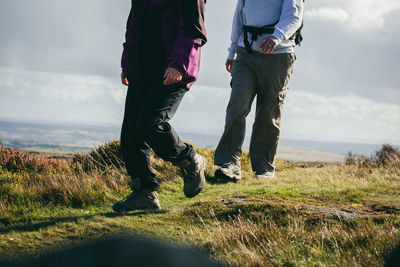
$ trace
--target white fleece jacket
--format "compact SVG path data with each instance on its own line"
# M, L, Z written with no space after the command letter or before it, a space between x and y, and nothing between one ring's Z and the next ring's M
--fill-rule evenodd
M236 10L233 21L231 40L231 45L228 50L229 52L228 59L234 59L238 46L245 47L244 40L243 25L261 27L279 22L275 27L275 31L272 35L278 39L280 43L273 52L273 54L285 53L289 53L294 51L295 42L289 38L298 30L302 23L304 4L303 0L238 0ZM261 52L261 51L258 47L260 41L265 37L272 34L265 34L259 37L252 47L254 51ZM251 34L249 34L249 38L251 41Z

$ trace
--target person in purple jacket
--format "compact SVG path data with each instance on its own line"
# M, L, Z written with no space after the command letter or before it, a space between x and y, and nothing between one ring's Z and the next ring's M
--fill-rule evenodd
M127 24L126 38L122 58L121 82L128 87L123 124L121 132L121 152L128 174L131 178L131 187L133 191L129 196L113 205L113 210L119 212L140 209L161 209L157 193L160 186L150 165L150 148L161 158L181 168L184 181L184 193L186 197L192 198L201 192L206 183L204 173L207 163L205 158L198 154L190 145L183 142L168 122L174 115L183 97L198 77L201 47L207 42L204 18L205 0L132 0L132 5Z

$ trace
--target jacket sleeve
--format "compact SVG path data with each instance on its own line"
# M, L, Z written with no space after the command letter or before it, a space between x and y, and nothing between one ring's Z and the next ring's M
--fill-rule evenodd
M303 0L284 0L283 2L282 11L279 22L275 27L275 32L274 30L273 36L277 38L280 42L289 39L301 26L303 18L304 2Z
M123 50L121 60L121 64L122 72L125 74L127 74L127 53L129 44L132 42L132 34L129 30L130 26L131 23L133 18L132 9L131 10L128 19L126 29L125 37L125 41L123 44Z
M238 0L238 1L235 13L233 20L231 38L231 44L228 50L229 51L228 60L233 60L235 56L239 40L243 32L243 13L244 1L242 0Z
M200 57L200 48L207 42L205 26L204 25L204 20L205 0L182 0L180 8L180 17L176 40L175 40L172 52L168 58L167 67L171 67L180 71L183 76L183 81L188 82L192 82L196 80L199 71Z

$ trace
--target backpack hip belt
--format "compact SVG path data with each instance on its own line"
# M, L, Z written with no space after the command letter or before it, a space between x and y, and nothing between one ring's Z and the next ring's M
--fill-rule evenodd
M263 34L273 34L274 32L276 23L274 24L269 25L262 27L257 27L245 25L243 26L244 36L244 42L246 50L250 53L253 52L252 47L254 43L258 38L260 36ZM248 34L251 33L251 43L250 43Z

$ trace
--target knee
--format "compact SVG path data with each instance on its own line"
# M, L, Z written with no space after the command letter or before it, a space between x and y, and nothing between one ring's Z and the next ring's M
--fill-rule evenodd
M250 110L250 108L248 104L243 101L243 99L230 99L230 100L227 107L227 111L236 114L244 114Z
M136 125L136 132L142 135L147 136L148 136L154 133L165 132L166 132L170 131L171 127L168 122L158 121L139 119Z
M266 131L273 133L277 132L278 133L279 133L281 126L281 118L279 110L271 110L262 114L256 114L256 118L253 126L253 130L257 130Z
M251 105L249 105L246 103L245 103L239 99L231 99L228 104L227 109L227 115L232 118L236 120L240 120L244 118L246 118L250 111L251 107Z

